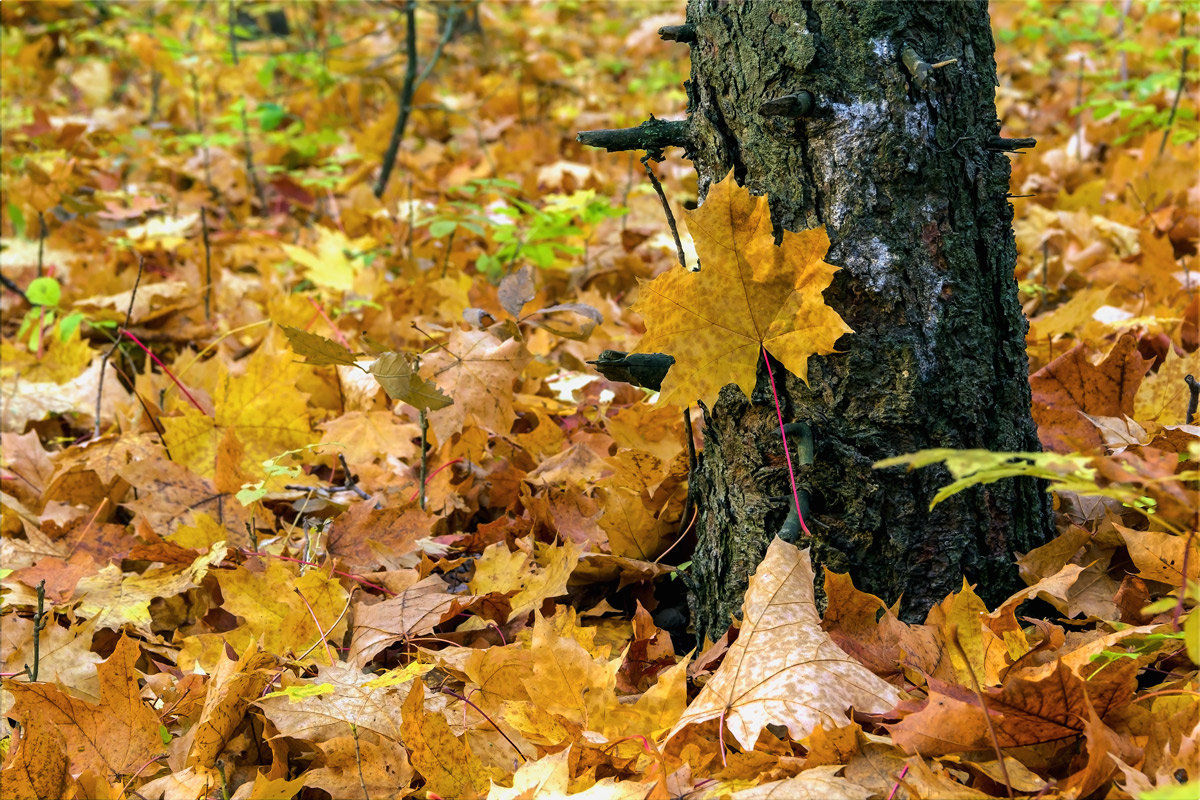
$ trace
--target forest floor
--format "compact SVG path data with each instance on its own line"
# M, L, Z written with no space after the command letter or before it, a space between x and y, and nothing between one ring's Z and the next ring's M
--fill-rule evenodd
M645 328L631 309L642 283L680 268L661 202L636 154L599 152L576 143L576 132L684 116L687 46L660 40L658 28L682 22L682 3L559 2L417 5L410 38L407 3L3 3L2 66L0 473L0 795L6 798L766 798L1194 798L1200 785L1199 428L1193 421L1199 364L1196 6L1163 2L993 4L1003 136L1037 138L1037 147L1012 156L1018 287L1029 319L1028 364L1044 456L962 453L946 463L962 484L1030 473L1047 479L1055 496L1059 537L1017 560L1029 588L989 610L967 583L914 625L837 573L821 575L829 606L818 613L807 552L777 540L751 583L740 628L687 654L661 612L687 568L685 501L689 454L681 409L588 366L605 350L634 351ZM697 200L693 168L671 149L652 167L680 221ZM386 186L379 175L406 91L410 110Z

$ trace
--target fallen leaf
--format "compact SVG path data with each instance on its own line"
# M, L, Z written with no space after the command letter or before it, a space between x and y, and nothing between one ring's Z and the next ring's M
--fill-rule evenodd
M479 425L493 431L508 431L515 417L513 405L513 382L530 358L518 339L501 341L487 331L454 329L446 344L422 358L421 373L432 378L453 403L443 408L436 407L428 414L429 423L439 443L446 443L452 434L461 431L468 417L473 417Z
M454 616L474 598L470 595L450 593L445 581L439 576L431 575L410 587L397 596L380 603L356 606L352 641L346 660L362 668L378 653L392 644L432 632L435 627Z
M1126 334L1120 338L1098 367L1087 358L1088 347L1081 343L1029 377L1033 393L1033 415L1038 427L1040 440L1046 449L1061 453L1067 453L1099 446L1102 440L1094 425L1078 412L1109 417L1133 416L1136 393L1151 362L1143 358L1137 351L1137 336Z
M838 726L850 722L847 713L850 708L867 713L882 713L892 708L901 697L896 689L848 657L820 627L813 586L814 579L809 554L776 537L750 581L743 607L743 626L720 667L671 731L672 737L685 726L720 717L741 747L752 750L762 728L771 723L786 726L792 739L801 740L819 726Z
M1126 659L1102 670L1103 682L1097 682L1095 674L1086 683L1064 661L1055 662L1040 678L1011 677L1000 687L984 688L990 729L978 696L968 687L952 685L930 677L930 696L920 710L887 727L897 745L907 752L920 754L927 757L993 748L990 730L994 730L1001 748L1019 747L1070 738L1082 734L1092 709L1101 715L1131 699L1137 664Z
M247 710L274 677L270 668L277 666L278 659L269 653L260 651L256 642L252 642L235 662L227 657L219 661L208 683L204 705L199 718L188 734L190 745L188 749L187 765L207 769L215 767L221 753L244 718Z
M409 750L412 764L425 780L425 789L428 794L470 800L481 797L489 785L491 776L467 744L454 735L442 714L426 712L424 707L425 687L421 681L414 680L403 705L402 735L404 744Z
M30 725L55 727L66 740L72 775L89 768L117 776L132 776L167 751L159 735L159 717L142 699L135 664L140 655L139 645L127 636L121 636L111 657L98 666L100 703L94 704L71 697L54 685L5 679L3 686L15 696L15 704L8 714Z

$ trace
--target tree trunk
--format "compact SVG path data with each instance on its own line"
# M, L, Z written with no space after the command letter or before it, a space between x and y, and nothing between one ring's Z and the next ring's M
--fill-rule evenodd
M856 332L839 340L840 354L810 359L808 386L773 363L785 420L808 423L816 457L796 475L810 499L813 558L831 570L851 573L858 588L901 603L901 616L914 621L968 578L987 602L996 602L1019 586L1012 554L1043 544L1052 528L1050 501L1035 480L1011 479L958 494L929 511L930 499L950 478L943 468L874 470L878 459L932 447L1022 451L1040 449L1030 411L1024 320L1016 292L1006 149L1031 144L1000 139L993 97L996 73L986 2L727 2L723 0L689 0L686 31L673 37L690 43L692 63L686 136L702 196L731 169L752 194L768 196L775 226L792 230L825 225L832 243L826 261L842 268L824 297ZM697 635L715 638L738 612L747 581L788 514L791 491L766 370L760 365L758 386L749 400L734 386L725 387L713 409L705 409L705 445L691 490L699 511L697 548L689 571L690 603Z

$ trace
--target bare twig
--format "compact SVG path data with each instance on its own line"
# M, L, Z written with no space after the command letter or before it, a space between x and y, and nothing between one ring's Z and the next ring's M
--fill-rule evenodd
M355 747L356 759L361 788L362 788L364 800L370 800L370 796L366 785L362 767L362 760L357 725L350 723L350 726Z
M144 262L140 252L135 251L138 264L138 271L130 298L125 320L121 330L114 338L113 344L102 357L98 384L94 418L93 438L100 438L102 399L105 374L108 362L113 354L117 350L122 338L122 332L130 327L132 311L144 269Z
M20 296L24 301L29 302L28 297L25 292L17 284L7 277L0 273L0 285L12 292Z
M1014 797L1014 792L997 734L989 712L986 700L969 659L959 639L957 625L952 625L949 630L949 641L962 657L974 691L979 701L985 722L990 735L997 758L1000 771L1010 800Z
M417 62L415 4L414 0L409 0L404 9L406 20L406 42L407 60L405 78L399 100L399 107L391 138L383 159L380 175L374 188L374 195L381 198L391 174L411 109L411 102L416 89Z
M417 75L417 60L415 2L409 0L405 7L406 23L406 50L407 60L405 78L399 98L399 107L395 124L381 167L381 172L374 189L375 197L381 198L389 181L412 107L412 102L416 89L431 73L445 46L451 38L459 11L456 7L448 16L443 34L424 69Z
M454 697L470 706L483 716L486 721L511 745L523 762L528 760L521 750L487 714L475 704L465 696L444 687L440 687L440 692Z
M205 256L205 287L204 300L205 320L211 320L211 300L213 287L211 263L211 252L206 207L201 206L202 238Z
M44 245L48 232L43 211L38 211L39 232L37 262L37 275L40 277L44 275Z
M266 216L267 210L265 193L256 172L249 132L249 126L245 100L243 97L241 104L240 112L245 162L245 166L252 187L260 205L260 213ZM229 0L228 6L229 12L228 26L229 30L229 43L232 62L235 67L239 66L239 58L237 49L236 24L236 6L234 0Z
M641 160L662 204L667 220L677 248L677 256L681 266L687 269L685 253L678 232L674 217L661 185L650 164L651 155L647 154Z
M344 484L342 488L352 491L362 499L370 499L370 495L365 492L362 488L358 486L357 477L353 475L343 454L339 452L337 457L343 470L344 478Z
M427 410L424 408L420 408L419 417L421 436L421 452L419 478L419 507L423 512L426 508L426 497L427 463L428 456L427 447L427 433L428 429Z
M1178 108L1183 91L1186 85L1187 66L1190 50L1185 46L1182 51L1180 75L1168 120L1165 128L1158 152L1158 157L1161 157L1165 149ZM1180 36L1183 37L1186 33L1186 9L1180 8Z
M47 615L44 610L45 590L45 579L39 582L37 589L37 611L34 618L33 637L33 660L32 667L26 665L25 670L30 682L37 682L39 669L40 653L40 639L41 631L46 627Z
M204 139L204 124L201 109L197 74L193 69L189 74L193 99L193 112L196 124L196 131L203 143ZM213 183L211 161L211 151L207 143L204 143L201 148L205 177L205 183L211 195L216 196L217 192Z

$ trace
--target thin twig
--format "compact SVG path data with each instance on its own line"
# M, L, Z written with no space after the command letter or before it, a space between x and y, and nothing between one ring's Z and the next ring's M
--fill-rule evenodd
M444 687L440 687L439 692L455 697L473 708L482 715L512 747L523 761L528 760L521 750L487 714L475 704L465 696Z
M323 632L321 632L321 638L303 653L294 659L295 662L300 662L321 644L325 645L331 665L338 663L333 658ZM346 615L352 602L354 592L352 590L342 611L329 627L330 632L336 629ZM300 595L306 606L308 606L307 601L297 588L293 588L295 592ZM316 618L312 611L311 606L309 606L310 614L313 614L314 623ZM318 621L317 626L319 633L321 629Z
M412 108L412 102L416 89L431 73L452 33L458 10L454 9L449 16L442 36L424 69L418 76L417 69L418 62L416 36L415 2L409 0L405 7L406 25L406 72L399 99L399 107L395 124L381 167L381 172L374 189L375 197L381 198L385 190L394 166Z
M455 464L463 462L464 458L455 458L441 465L436 469L429 473L426 482L430 481L441 471ZM409 497L407 502L411 503L412 501L417 499L423 490L419 488Z
M689 457L689 466L687 478L687 490L685 495L684 504L679 523L679 535L677 542L682 539L692 523L687 521L691 515L694 522L694 504L692 500L694 479L698 463L689 406L682 411L686 441ZM656 561L663 558L664 552Z
M34 618L33 637L33 666L26 665L25 669L30 682L37 682L39 669L40 653L40 633L46 626L47 616L44 610L45 590L45 579L39 582L37 588L37 611Z
M909 769L909 765L905 764L898 776L886 800L893 800L899 789L903 780Z
M196 132L203 143L201 148L205 177L205 182L211 196L217 196L217 191L213 182L211 162L211 151L204 134L204 123L201 113L200 98L198 86L198 78L196 73L193 69L189 74L193 99L193 112L196 122Z
M261 214L266 215L267 211L265 193L256 172L249 132L249 125L245 98L241 100L240 114L245 160L245 165L251 185L260 204ZM229 43L233 66L239 67L239 58L237 50L236 23L236 13L234 0L229 0Z
M153 362L161 368L164 372L175 384L196 409L207 416L211 416L166 365L135 335L126 329L122 332L124 336L132 340L138 347L142 349Z
M38 212L39 232L37 262L37 275L40 277L44 275L44 246L45 240L48 234L48 230L45 221L44 213L39 210Z
M357 768L363 795L365 800L370 800L370 796L366 784L362 767L362 760L357 727L354 723L350 723L350 726L355 747Z
M1160 159L1163 155L1178 108L1183 91L1186 85L1187 64L1190 50L1185 46L1182 51L1181 66L1179 81L1167 123L1163 133L1163 137L1157 155ZM1186 9L1180 8L1180 38L1186 34Z
M362 499L370 499L370 495L365 492L357 483L358 479L352 473L345 458L343 453L339 452L337 457L343 470L344 478L344 488L353 492Z
M986 725L989 732L998 761L1000 771L1006 787L1007 794L1010 799L1014 798L1014 792L997 734L989 712L986 700L969 659L959 639L957 625L952 625L949 630L949 640L954 646L962 657L974 691L980 703Z
M120 344L123 331L128 329L131 323L132 311L144 269L144 261L140 252L134 251L137 257L138 271L131 294L122 331L118 331L112 345L102 357L101 362L95 407L93 438L100 438L102 398L105 374L108 362Z
M648 154L641 160L662 204L667 220L677 248L677 256L681 266L687 269L685 254L677 229L674 217L661 185L650 164L650 158Z
M9 278L0 273L0 285L12 292L18 295L27 303L29 303L29 298L23 289Z
M419 476L419 507L423 512L426 508L426 491L427 469L427 435L428 427L427 412L425 408L421 408L419 414L421 438L421 452Z
M211 300L213 287L211 263L211 252L206 207L201 205L202 238L205 256L205 283L204 304L205 320L211 320Z
M800 526L806 535L811 537L812 535L805 521L800 500L788 445L787 438L777 391L770 363L768 354L764 347L760 347L761 354L767 369L772 391L783 443L785 457L788 467L789 477Z

